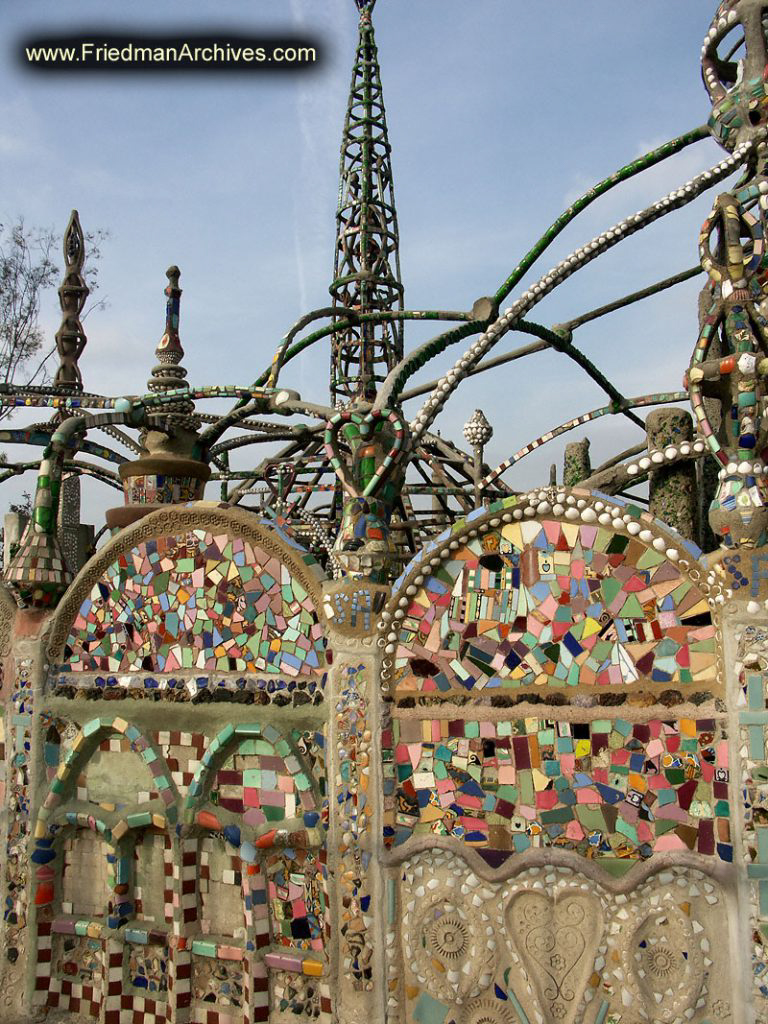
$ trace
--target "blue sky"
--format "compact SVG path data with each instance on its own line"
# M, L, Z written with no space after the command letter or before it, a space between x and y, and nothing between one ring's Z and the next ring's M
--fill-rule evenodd
M249 383L268 363L281 336L303 311L325 305L332 272L339 143L356 35L354 0L137 0L121 6L83 0L4 4L0 82L0 221L23 214L28 223L63 228L71 208L78 207L84 227L110 229L100 268L101 292L109 306L87 320L89 343L81 362L86 388L112 394L143 392L163 326L165 269L173 261L182 269L182 336L191 383ZM502 0L379 0L374 15L391 140L401 237L401 260L408 308L469 308L476 297L493 292L548 224L590 185L643 152L706 121L710 106L700 78L699 51L716 4L692 0L558 0L550 4ZM23 36L104 27L137 32L227 30L253 34L296 29L319 40L326 56L322 66L307 72L233 75L51 74L24 69L14 57ZM565 357L546 352L464 383L437 424L443 434L461 443L461 425L481 405L495 428L487 459L494 465L553 425L604 403L603 393ZM577 331L575 340L627 395L678 388L696 338L696 281ZM697 232L714 199L715 190L590 265L537 307L530 317L551 325L697 263ZM706 140L610 194L577 219L536 267L532 280L585 240L717 162L722 151ZM281 382L318 401L326 401L328 349L320 347L288 368ZM642 438L636 427L614 418L588 428L595 463ZM520 489L543 481L573 434L527 460L505 479ZM460 353L453 348L414 381L437 377ZM58 321L56 295L49 294L42 319L52 335ZM94 514L117 500L86 485ZM493 355L531 340L508 334ZM406 348L429 335L408 324ZM22 487L5 484L9 501Z

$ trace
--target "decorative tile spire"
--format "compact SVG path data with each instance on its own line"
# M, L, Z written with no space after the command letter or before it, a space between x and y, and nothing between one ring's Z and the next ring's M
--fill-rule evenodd
M72 392L82 392L82 381L78 361L87 341L80 318L89 292L83 274L85 255L84 239L77 210L73 210L63 237L63 251L65 263L65 275L58 291L62 314L61 325L55 337L60 364L54 379L54 386Z
M147 385L149 391L157 393L189 387L185 382L187 371L181 364L184 356L179 334L180 300L183 290L179 287L180 269L174 265L165 272L169 282L164 291L166 298L166 320L164 333L155 351L157 361ZM194 402L183 397L169 405L163 407L163 419L170 419L187 428L195 429L199 424L193 415L194 411Z
M355 0L360 13L359 36L342 141L334 280L330 288L334 306L349 309L361 314L403 309L403 293L399 264L399 238L393 186L391 159L377 52L371 15L375 0ZM332 336L331 395L334 405L344 405L351 401L370 400L375 396L377 384L403 356L402 321L380 324L356 323ZM350 319L340 312L339 319Z
M165 384L167 379L171 387L179 387L181 381L186 378L187 372L180 364L184 356L179 334L180 301L182 290L179 286L180 276L180 269L174 265L165 272L169 282L165 289L166 300L166 318L165 331L154 352L159 363L152 372L153 384L150 380L149 387L156 391L166 389L158 387L159 382Z
M53 442L62 435L56 433L44 453L39 470L32 516L22 536L17 552L5 571L4 578L18 605L24 608L42 609L55 606L72 581L73 577L56 534L56 521L66 447Z

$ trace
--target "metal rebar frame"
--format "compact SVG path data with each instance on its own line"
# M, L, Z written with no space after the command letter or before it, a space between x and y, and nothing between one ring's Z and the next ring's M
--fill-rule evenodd
M403 286L400 279L398 226L395 204L391 158L375 36L371 18L372 3L361 5L357 50L342 139L334 278L330 288L334 310L360 313L403 309ZM373 399L379 383L403 356L403 324L398 320L379 323L353 323L331 336L331 400L335 407L356 399Z
M644 431L640 408L683 401L687 394L671 390L627 399L574 342L574 334L596 320L694 278L702 268L687 269L552 327L535 322L528 316L535 305L568 277L630 235L680 207L752 159L754 144L740 145L726 160L580 247L524 291L501 313L499 306L569 224L599 196L709 135L703 127L683 134L604 178L562 213L520 259L498 289L469 310L405 310L399 263L399 238L388 133L377 50L371 16L375 0L356 0L359 16L358 39L342 137L332 302L304 314L282 337L271 365L250 385L188 387L177 358L162 361L162 388L153 377L149 395L109 398L84 391L77 362L86 341L79 318L87 292L83 275L83 234L74 212L65 232L65 277L61 289L62 325L56 337L61 365L53 386L4 386L0 391L0 408L27 407L54 410L54 420L0 431L0 444L50 446L57 425L77 416L83 424L67 454L66 468L116 486L109 466L133 459L142 449L129 432L147 422L172 434L183 402L183 426L197 441L198 458L211 464L223 500L261 511L278 512L300 541L320 545L316 555L338 572L329 550L341 527L344 488L324 446L323 433L335 410L356 410L358 415L401 413L403 403L424 393L430 396L410 424L410 443L398 480L391 524L400 562L408 559L431 538L477 506L514 493L514 467L532 451L571 430L608 415L623 415ZM562 353L606 393L609 403L551 429L494 468L484 464L482 444L469 454L435 432L431 425L466 378L546 350ZM330 405L307 401L283 384L294 358L319 343L330 344ZM645 444L645 432L637 445L603 463L591 478L615 490L640 481L648 471L629 462ZM448 321L447 328L406 354L402 334L406 320ZM451 368L426 384L412 378L466 338L470 346ZM169 270L167 339L178 342L178 270ZM490 351L508 331L533 335L535 342L489 358ZM203 398L232 398L236 404L222 416L200 411ZM27 471L35 464L19 457L9 461L0 482ZM122 450L108 448L84 436L90 428L105 430ZM354 444L342 432L337 445L342 460L353 461ZM746 214L756 199L748 189L739 200ZM78 453L102 460L102 468L78 459ZM271 484L277 472L281 482L278 493ZM103 415L83 413L88 410L107 410Z

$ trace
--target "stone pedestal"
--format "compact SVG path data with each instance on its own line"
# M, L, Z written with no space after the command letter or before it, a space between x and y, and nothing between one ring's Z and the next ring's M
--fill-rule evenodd
M162 507L172 504L184 504L201 499L211 471L209 466L196 460L168 455L158 455L145 457L120 466L119 473L124 486L125 506L108 510L106 514L107 525L112 529L125 527Z

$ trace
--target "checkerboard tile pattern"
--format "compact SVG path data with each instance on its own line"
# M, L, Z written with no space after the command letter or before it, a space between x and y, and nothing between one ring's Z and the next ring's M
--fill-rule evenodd
M198 770L209 741L207 736L201 733L175 731L160 731L155 736L155 740L165 759L172 779L182 797L186 796L188 788Z
M269 888L264 866L266 852L249 863L238 856L239 848L225 843L225 857L217 872L221 883L236 890L241 915L238 935L227 940L205 927L200 883L215 881L206 862L206 842L219 841L210 835L179 836L163 816L132 813L115 806L123 817L117 826L100 825L113 852L108 857L105 909L117 884L128 884L123 899L130 901L129 924L112 932L107 921L90 920L89 936L100 945L100 967L91 981L63 977L52 967L54 934L59 919L62 931L75 928L71 918L38 919L39 948L35 1004L92 1017L105 1024L261 1024L270 1018L270 977L274 972L263 960L272 940ZM142 734L123 719L95 719L80 731L75 749L87 749L130 757L140 753L155 780L164 780L162 793L155 789L140 794L139 803L162 797L167 805L187 796L194 779L200 776L212 738L203 734L169 730ZM209 943L213 962L242 961L240 1007L198 1002L193 998L193 942ZM68 812L67 802L73 798L89 799L87 763L70 755L57 773L49 810L36 835L41 851L51 849L47 822ZM131 949L145 942L167 947L167 992L142 994L132 989L127 970ZM322 1024L330 1023L330 995L324 984L320 1007L316 1004L311 1018ZM325 892L324 853L313 846L310 858L318 857L318 892ZM324 774L321 761L309 765L308 774L316 785ZM87 813L69 822L77 828L90 827ZM52 905L46 914L76 910ZM328 922L320 918L322 930L327 934ZM158 866L161 841L163 858Z

